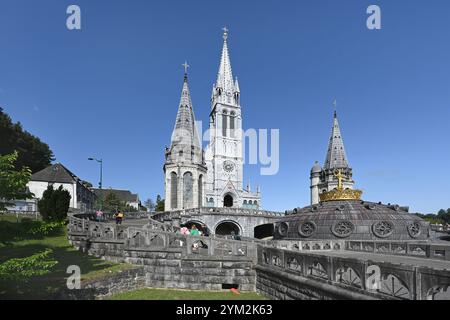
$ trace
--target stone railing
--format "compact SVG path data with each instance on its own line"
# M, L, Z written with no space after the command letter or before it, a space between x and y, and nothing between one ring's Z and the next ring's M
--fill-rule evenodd
M351 251L375 253L393 255L412 256L417 257L444 260L450 260L450 244L447 244L439 242L434 243L432 242L428 243L424 242L406 242L384 241L346 241L345 249Z
M390 262L374 262L357 259L299 252L258 246L258 265L256 266L258 277L257 287L259 291L273 298L280 299L395 299L418 300L449 299L450 294L447 290L450 285L450 270L438 270L410 265L389 263Z
M256 242L241 241L212 237L208 237L185 235L177 232L179 228L156 221L151 221L145 226L139 228L94 221L77 217L69 217L69 225L68 223L69 236L84 236L86 241L94 242L96 241L119 242L124 244L124 250L161 250L176 249L182 252L184 256L192 255L207 256L227 256L246 257L251 260L256 260Z
M208 207L203 207L199 208L187 209L181 210L169 211L153 214L152 218L162 221L165 219L180 218L184 216L188 216L205 214L212 215L248 215L268 217L281 217L286 214L283 212L279 212L263 210L254 209L238 208L230 208L222 207L224 208Z

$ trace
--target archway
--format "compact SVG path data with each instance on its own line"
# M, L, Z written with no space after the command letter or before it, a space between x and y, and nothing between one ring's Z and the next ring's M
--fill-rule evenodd
M216 226L215 233L217 235L221 235L226 236L234 234L235 235L239 235L240 233L240 228L238 224L234 222L230 221L225 221L220 223Z
M195 221L191 220L181 225L181 227L185 227L189 229L189 230L195 225L198 230L203 234L201 235L210 235L211 233L208 227L204 223L199 221Z
M265 224L256 226L254 229L254 238L261 239L266 239L273 238L274 232L274 224L272 223L268 223L270 224Z
M233 207L233 198L230 194L226 194L228 195L225 195L224 200L224 207Z

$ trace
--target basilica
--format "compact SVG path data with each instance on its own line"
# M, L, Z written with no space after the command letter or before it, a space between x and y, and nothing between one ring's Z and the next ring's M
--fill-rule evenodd
M185 70L182 91L170 147L166 147L164 168L165 178L165 211L205 207L217 208L226 207L253 209L259 209L261 205L261 195L258 188L256 192L252 192L248 184L245 189L243 183L243 167L244 161L243 148L242 111L240 101L240 90L237 78L233 78L228 45L228 29L224 28L222 53L216 81L213 86L210 100L212 105L209 114L209 143L204 151L195 123L194 111L188 83L187 63L184 64Z

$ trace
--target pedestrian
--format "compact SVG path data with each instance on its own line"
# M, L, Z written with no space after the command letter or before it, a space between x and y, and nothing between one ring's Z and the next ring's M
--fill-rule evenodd
M118 224L121 225L124 218L124 213L121 211L119 211L118 216L119 219Z
M180 230L180 233L184 235L188 235L189 233L189 231L187 227L183 226Z
M97 222L98 221L100 222L103 221L103 213L100 209L96 211Z
M199 231L195 225L192 225L191 229L190 230L190 235L197 236L199 236Z

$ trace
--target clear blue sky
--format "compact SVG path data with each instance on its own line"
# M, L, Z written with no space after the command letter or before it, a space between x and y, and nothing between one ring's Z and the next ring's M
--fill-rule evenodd
M192 1L2 0L0 6L0 105L29 131L49 144L58 160L82 178L98 184L98 166L86 158L93 156L104 158L104 186L127 189L138 192L142 200L164 194L163 177L164 147L169 144L181 91L183 72L181 65L187 58L190 65L190 87L197 119L208 122L210 88L217 74L222 43L221 28L226 24L230 30L229 44L234 75L239 76L245 128L280 128L280 172L274 176L260 176L258 166L245 166L245 182L250 178L252 186L260 185L263 193L263 206L267 209L282 210L309 205L309 171L315 160L324 161L332 122L332 100L337 97L341 128L356 186L363 189L365 200L409 205L412 211L434 212L443 207L450 207L450 170L446 169L450 158L450 26L449 22L450 2L446 0L382 1L347 0L259 1ZM66 7L77 3L82 9L82 31L68 31L65 25ZM379 4L382 10L382 31L369 31L366 27L366 9L371 4Z

